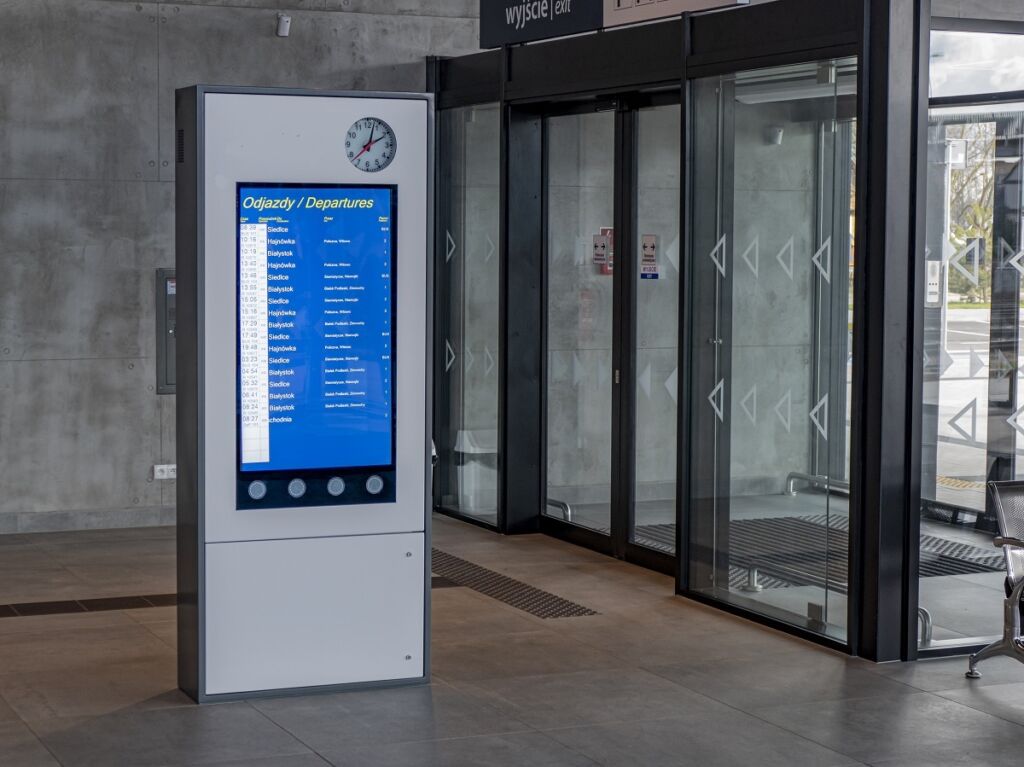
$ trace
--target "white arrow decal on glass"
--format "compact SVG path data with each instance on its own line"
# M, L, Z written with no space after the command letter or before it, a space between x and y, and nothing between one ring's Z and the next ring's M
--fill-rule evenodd
M723 234L713 250L710 254L710 258L715 264L722 277L726 277L726 268L725 264L726 258L727 235Z
M450 232L446 230L447 244L446 263L450 261L454 254L456 250L456 244Z
M997 349L996 354L997 361L995 365L991 367L991 370L997 379L1001 379L1007 376L1014 368L1002 350Z
M678 243L678 236L676 236L666 250L667 257L677 273L679 270Z
M790 389L777 404L774 409L775 412L787 432L791 432L792 399Z
M957 413L948 421L948 425L952 427L959 434L966 439L973 442L976 438L977 428L977 399L974 399ZM961 427L960 422L966 415L970 415L970 432Z
M677 373L678 369L676 367L665 382L664 385L674 403L677 403Z
M490 375L496 363L494 358L488 347L485 345L484 353L485 361L485 375L488 376Z
M977 351L971 348L969 357L970 367L969 377L974 378L978 372L980 372L987 364L977 352Z
M455 362L456 356L449 342L447 339L445 343L446 349L446 363L445 368L446 372L449 372Z
M640 386L648 399L650 399L651 390L652 370L651 365L648 364L639 379Z
M954 363L954 361L950 354L943 348L940 352L940 360L939 364L940 372L940 376L945 374Z
M724 421L724 390L725 384L723 378L719 382L708 397L708 399L719 421Z
M779 252L776 258L790 279L793 279L794 255L794 248L795 238L792 236Z
M488 234L486 237L487 248L488 246L487 252L485 256L485 262L489 262L495 253L496 249L495 245Z
M1000 252L1001 260L1004 265L1008 265L1014 268L1024 276L1024 266L1021 265L1021 259L1024 258L1024 250L1017 252L1004 238L1000 238Z
M757 386L755 385L742 399L740 404L742 409L750 420L756 427L757 421Z
M949 259L949 263L962 274L975 286L979 286L980 266L980 240L975 239ZM969 255L971 256L972 271L968 271L961 262Z
M1006 419L1006 422L1020 434L1024 437L1024 429L1019 422L1019 418L1024 412L1024 405L1015 411L1010 417Z
M823 439L828 440L827 426L828 416L828 394L826 394L810 412L809 416L813 424L817 428Z
M831 237L829 237L812 258L812 262L820 271L826 282L830 283L831 255Z
M468 346L465 350L464 355L466 359L466 364L464 369L467 374L473 366L475 359L474 355L472 354L471 350Z
M759 236L755 236L753 241L744 252L741 257L751 270L757 279L759 275ZM753 257L751 260L751 254Z

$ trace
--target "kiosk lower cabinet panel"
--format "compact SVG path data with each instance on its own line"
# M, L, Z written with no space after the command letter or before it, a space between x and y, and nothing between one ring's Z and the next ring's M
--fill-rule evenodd
M424 675L424 596L420 580L424 567L424 534L388 535L214 544L206 546L206 563L209 587L206 594L207 642L206 687L209 695L243 693L307 687L416 678ZM355 585L341 590L336 584Z

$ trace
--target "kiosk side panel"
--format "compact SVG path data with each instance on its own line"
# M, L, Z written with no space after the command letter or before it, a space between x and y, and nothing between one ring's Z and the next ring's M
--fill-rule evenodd
M202 687L200 676L200 594L201 546L199 454L199 372L198 259L201 246L199 185L200 173L200 90L193 87L176 91L176 241L177 295L176 357L177 377L176 408L177 516L177 582L178 680L180 688L194 699L199 699Z

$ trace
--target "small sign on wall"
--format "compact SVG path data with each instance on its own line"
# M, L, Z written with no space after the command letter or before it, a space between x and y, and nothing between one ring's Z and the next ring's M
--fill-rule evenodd
M608 245L607 254L607 258L601 265L601 275L609 275L613 274L615 249L614 231L614 227L601 227L599 236L605 238Z
M595 265L602 266L608 263L608 257L610 245L607 235L598 234L593 236L593 262Z
M658 257L657 258L658 239L657 235L649 235L642 235L641 244L641 262L640 260L641 279L651 280L655 280L659 279Z

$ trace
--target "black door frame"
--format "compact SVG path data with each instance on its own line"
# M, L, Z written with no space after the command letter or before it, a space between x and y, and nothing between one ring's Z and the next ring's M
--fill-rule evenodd
M531 105L529 109L543 119L567 115L614 112L614 135L613 226L614 234L612 366L611 428L610 529L607 534L569 522L547 513L541 514L540 531L550 535L673 576L677 569L676 556L634 543L631 539L635 521L636 336L637 320L636 292L638 264L636 234L638 210L637 125L640 110L647 107L681 105L681 90L672 88L652 93L617 94L614 98L597 98L583 102L554 101ZM543 300L542 349L547 350L548 232L547 199L543 201L544 215ZM542 464L546 490L547 449L547 372L545 363L542 388L544 392ZM542 157L545 190L547 186L548 149L545 129Z

